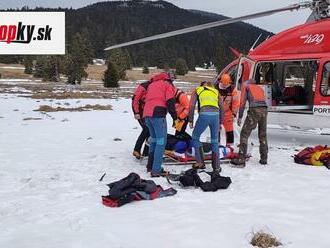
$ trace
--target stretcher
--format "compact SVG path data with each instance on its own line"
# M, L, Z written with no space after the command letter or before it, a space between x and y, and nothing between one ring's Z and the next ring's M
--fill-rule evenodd
M180 153L173 151L166 150L163 157L163 165L167 166L186 165L194 165L196 162L195 156L187 152L184 153ZM231 161L231 159L235 158L239 155L238 154L234 152L233 148L220 147L219 150L220 150L220 154L219 158L220 160L220 164L229 164ZM204 153L204 160L205 164L211 164L212 160L212 157L211 152L207 152L209 153ZM248 160L251 156L249 154L246 159ZM230 149L230 152L227 151Z

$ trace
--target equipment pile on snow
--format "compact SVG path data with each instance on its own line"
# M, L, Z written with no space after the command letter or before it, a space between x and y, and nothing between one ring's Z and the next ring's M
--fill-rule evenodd
M316 166L324 166L330 169L330 148L327 147L329 146L325 146L317 145L319 146L311 147L307 147L294 156L294 161L299 164L302 164Z
M160 185L156 185L154 181L141 179L139 175L135 173L130 173L128 176L118 181L111 183L106 186L110 187L108 196L102 196L102 201L105 206L112 207L119 207L124 205L133 201L148 200L153 200L159 198L176 195L177 191L175 189L171 188L164 190Z

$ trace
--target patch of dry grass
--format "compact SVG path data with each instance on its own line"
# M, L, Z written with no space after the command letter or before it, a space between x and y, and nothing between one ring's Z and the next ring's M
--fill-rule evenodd
M254 232L250 244L256 247L263 248L269 248L282 246L282 243L274 236L263 231L259 231L255 233Z
M67 108L59 107L54 108L54 107L46 105L43 105L39 106L39 108L33 111L48 112L59 112L63 111L74 112L78 112L96 110L112 110L112 105L98 105L100 104L93 105L87 104L87 105L80 107Z
M199 83L203 81L213 81L213 78L217 77L215 72L193 72L189 71L186 75L182 76L177 76L177 79L179 83L181 81L195 83ZM150 74L143 74L141 70L127 70L127 79L131 81L142 80L148 80L154 74L162 72L164 70L156 69L154 70L150 70Z
M193 82L195 83L205 81L209 81L209 80L213 81L213 79L216 75L216 72L205 71L197 72L193 72L189 71L185 76L177 76L177 79L182 81L189 82ZM150 69L150 73L148 74L144 74L143 75L142 70L127 70L126 73L127 80L131 81L142 80L148 80L153 74L162 72L164 70L158 69ZM88 78L94 80L98 80L102 81L104 72L107 68L106 65L89 65L86 71L88 74Z
M12 64L0 64L0 72L3 80L8 78L8 79L12 78L19 79L28 79L32 77L33 76L24 73L24 67L20 66L22 65ZM14 68L15 66L17 69ZM11 67L13 68L9 68L10 67ZM6 68L3 68L4 67Z
M65 91L63 92L40 92L36 93L31 96L32 99L58 99L56 100L63 99L103 99L112 98L112 96L111 92L105 93L107 92L79 92Z
M102 81L104 73L107 68L107 66L105 65L88 65L87 70L86 68L87 75L88 73L88 78L94 80L98 80Z
M24 74L24 70L22 65L14 64L0 64L0 72L2 74L2 78L28 79L36 79L32 75ZM187 82L198 82L212 80L212 76L213 77L217 76L215 72L206 71L196 72L190 72L184 76L178 76L179 80ZM107 67L106 65L88 65L86 71L88 74L88 79L100 81L101 82L103 78L104 73ZM153 74L158 73L164 71L160 69L150 69L150 74L143 74L141 70L127 70L126 75L127 73L127 80L133 81L138 80L148 80ZM14 69L15 66L18 69ZM2 69L1 67L6 67ZM7 68L12 67L14 68Z
M28 118L24 118L23 121L37 120L42 120L42 118L26 117Z

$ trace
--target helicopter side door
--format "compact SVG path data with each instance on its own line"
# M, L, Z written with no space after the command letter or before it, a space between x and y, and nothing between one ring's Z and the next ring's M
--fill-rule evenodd
M250 58L246 56L241 56L239 59L235 80L235 89L236 87L239 91L240 90L242 82L253 78L254 70L254 69L256 62Z

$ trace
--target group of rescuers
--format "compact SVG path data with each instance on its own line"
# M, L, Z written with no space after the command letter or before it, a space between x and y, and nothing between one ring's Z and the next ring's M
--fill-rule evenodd
M188 123L192 131L192 143L195 150L195 155L196 163L192 168L201 169L205 168L202 145L200 139L203 132L209 127L211 135L212 159L212 169L221 172L219 157L219 146L221 127L222 125L226 132L226 145L231 147L234 143L234 120L237 119L238 126L241 126L246 103L248 100L249 108L245 121L241 131L238 157L230 161L238 167L245 167L248 144L248 139L252 131L258 126L258 133L260 145L260 164L267 164L268 147L266 130L267 128L267 106L264 90L256 84L254 80L249 80L242 83L240 96L229 74L223 74L215 84L210 82L203 82L192 92L190 100L187 94L173 86L173 81L169 73L164 72L155 75L148 81L140 84L135 90L132 102L132 106L135 118L141 125L142 131L137 140L133 153L134 156L139 159L143 156L148 156L147 171L151 173L151 177L167 176L167 172L162 168L162 163L167 137L167 127L166 116L168 112L173 119L174 127L184 133ZM194 125L194 119L195 107L198 102L199 117ZM149 137L149 148L141 152L143 144Z

